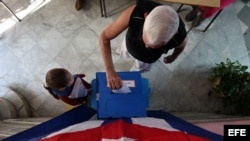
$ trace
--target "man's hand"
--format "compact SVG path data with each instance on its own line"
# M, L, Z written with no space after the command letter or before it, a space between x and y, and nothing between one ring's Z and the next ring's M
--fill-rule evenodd
M106 75L107 81L107 86L111 88L112 89L120 89L122 86L122 82L120 78L117 74L116 72L110 72L108 73L107 71Z
M164 57L164 63L171 63L181 54L185 47L187 43L188 38L186 37L183 42L182 42L180 46L174 48L174 50L172 54L173 55L171 55Z
M166 63L172 63L177 57L172 56L174 55L171 55L164 57L164 63L168 64Z

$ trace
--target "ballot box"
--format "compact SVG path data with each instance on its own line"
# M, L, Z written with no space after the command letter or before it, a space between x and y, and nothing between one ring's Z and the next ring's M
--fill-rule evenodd
M150 90L148 81L146 78L142 78L140 73L138 72L118 72L118 74L122 80L123 86L121 89L117 90L113 90L107 86L106 73L104 72L97 72L96 75L96 79L92 79L92 84L91 107L97 110L98 118L116 118L139 117L145 117L146 115L146 109L149 105L149 98Z

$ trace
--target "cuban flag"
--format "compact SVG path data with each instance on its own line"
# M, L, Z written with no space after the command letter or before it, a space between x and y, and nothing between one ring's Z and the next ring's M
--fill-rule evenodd
M85 105L81 105L61 115L39 125L15 135L8 138L4 139L4 141L223 141L223 136L216 134L201 128L183 120L169 113L162 111L147 111L147 117L127 118L105 119L97 119L93 118L97 111Z

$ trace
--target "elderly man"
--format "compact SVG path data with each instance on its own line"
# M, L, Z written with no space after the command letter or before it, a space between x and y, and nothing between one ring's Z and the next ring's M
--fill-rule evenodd
M169 55L164 58L164 63L172 63L178 56L183 50L186 45L187 39L187 33L183 22L174 9L169 6L165 5L152 1L148 0L143 0L145 1L140 1L135 5L130 6L129 8L122 12L122 14L101 33L99 40L101 51L106 69L107 79L107 83L110 88L115 89L119 89L122 85L120 77L117 74L114 67L111 54L111 48L110 41L116 37L121 33L127 29L126 36L122 45L122 50L126 50L135 60L135 64L131 70L136 71L144 72L149 70L152 63L156 61L160 58L162 54L167 54L168 50L174 49L173 54Z

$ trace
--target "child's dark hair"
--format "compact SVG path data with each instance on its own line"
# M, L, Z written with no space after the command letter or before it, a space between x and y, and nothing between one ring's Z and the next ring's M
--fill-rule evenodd
M55 68L53 69L52 69L47 72L45 80L46 80L46 87L44 84L44 88L48 90L48 91L54 98L59 99L57 95L55 95L52 91L52 89L58 89L66 87L69 82L70 82L71 78L69 78L68 73L69 75L69 71L65 69L61 68Z

